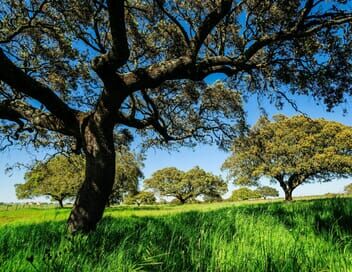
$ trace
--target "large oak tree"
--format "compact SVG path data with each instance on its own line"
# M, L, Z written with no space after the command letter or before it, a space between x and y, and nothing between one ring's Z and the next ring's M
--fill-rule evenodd
M247 134L237 138L234 142L232 155L227 159L223 166L230 174L234 179L235 184L242 185L257 185L262 177L270 178L272 182L279 184L285 193L285 199L289 201L292 200L292 191L302 184L313 182L328 182L335 178L352 176L352 128L339 123L320 119L314 120L304 116L287 117L282 115L274 116L272 123L267 117L260 118Z
M0 129L4 134L4 146L17 140L38 144L57 139L56 143L70 143L74 150L84 152L86 159L85 178L68 221L71 232L92 230L101 218L113 184L115 173L115 155L113 141L114 128L126 126L137 129L145 138L144 143L149 145L174 141L191 145L196 141L215 142L222 146L237 133L236 121L243 121L239 92L248 90L275 93L282 98L286 95L278 90L284 85L293 92L311 93L324 99L329 107L342 101L345 93L351 93L351 1L296 0L292 1L272 0L204 0L200 1L168 0L36 0L26 1L0 0L0 117L3 121ZM208 85L204 80L207 76L217 73L225 75L229 80Z

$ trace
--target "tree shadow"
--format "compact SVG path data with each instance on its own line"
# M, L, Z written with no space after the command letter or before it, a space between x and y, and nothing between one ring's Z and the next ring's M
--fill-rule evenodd
M89 266L94 267L98 264L103 267L108 265L111 256L136 265L136 269L143 269L147 271L197 271L206 270L206 260L202 259L205 264L199 264L199 259L195 258L195 254L204 255L207 259L212 253L211 245L199 245L210 236L202 236L205 231L208 235L215 231L220 232L224 241L231 240L236 232L235 216L248 215L257 219L262 215L268 216L288 229L292 229L306 221L308 231L313 231L318 236L330 241L342 241L343 237L352 234L352 199L330 199L328 200L300 201L288 204L278 203L259 204L246 206L226 207L208 212L192 211L167 216L153 217L106 217L99 223L96 231L89 235L81 235L73 236L67 235L66 228L64 221L4 226L0 228L0 271L1 264L12 258L28 257L29 251L34 257L33 263L43 270L52 271L64 271L68 262L71 266L71 271L81 271L82 262ZM78 257L77 262L71 259ZM234 218L232 221L226 218Z
M199 235L198 224L202 221L203 213L191 211L176 216L158 217L136 217L120 218L106 217L101 220L95 232L88 235L80 235L72 236L67 234L64 221L40 223L36 224L10 225L0 228L0 268L5 261L20 255L24 256L36 265L41 272L43 268L48 271L65 271L66 261L78 256L93 267L99 263L105 266L104 259L111 254L123 254L129 262L137 264L142 267L150 265L150 269L145 271L164 271L166 263L169 268L173 264L168 259L171 252L174 264L181 265L175 260L182 260L182 266L180 271L196 271L196 264L188 257L189 245L194 243ZM77 270L70 268L74 271L81 271L77 262ZM174 243L176 247L176 252L170 245ZM176 266L174 271L179 271Z

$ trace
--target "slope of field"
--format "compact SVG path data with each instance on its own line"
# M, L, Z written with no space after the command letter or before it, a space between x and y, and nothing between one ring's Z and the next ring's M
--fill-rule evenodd
M204 205L189 205L173 207L167 206L157 206L137 208L114 208L108 210L104 219L95 233L89 236L72 236L66 235L64 220L70 210L44 209L31 209L0 211L0 271L160 271L340 271L352 271L352 198L333 199L302 201L287 204L282 202L234 206L228 203Z

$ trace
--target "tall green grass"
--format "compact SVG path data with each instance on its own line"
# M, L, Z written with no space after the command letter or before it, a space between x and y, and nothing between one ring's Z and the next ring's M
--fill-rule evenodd
M164 216L114 216L114 211L100 223L96 232L88 236L67 236L64 221L50 221L39 223L6 224L0 228L0 271L155 271L307 271L352 271L352 199L346 198L295 202L290 204L274 203L225 207L207 212L197 211L182 212Z

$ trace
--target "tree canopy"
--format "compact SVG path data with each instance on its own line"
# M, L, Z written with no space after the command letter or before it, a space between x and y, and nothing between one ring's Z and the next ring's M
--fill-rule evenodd
M139 180L144 177L142 170L143 166L143 158L141 154L135 154L128 150L126 146L122 146L117 149L116 154L116 170L115 181L113 186L111 195L109 197L109 204L117 203L121 203L123 201L124 197L129 195L132 196L138 194Z
M113 143L113 131L118 127L135 128L143 138L144 145L164 144L176 141L185 145L193 145L197 142L214 143L225 148L243 125L242 95L249 92L264 93L285 100L287 90L293 93L311 94L325 102L329 108L344 101L346 96L351 94L352 18L350 1L335 0L327 1L315 0L271 1L253 0L205 0L201 1L167 0L38 0L24 1L0 0L0 130L4 135L3 146L19 143L32 143L37 146L51 144L55 148L70 146L74 152L84 152L86 159L86 176L68 221L71 232L92 230L101 218L113 186L115 171L115 155ZM206 81L207 76L221 74L227 79L213 83Z
M179 200L182 204L199 196L207 196L218 197L227 192L227 185L221 178L203 170L199 167L195 167L185 172L173 167L169 167L157 171L148 179L144 180L144 188L151 189L157 192L162 196L172 196Z
M73 198L76 194L82 182L82 178L84 170L84 159L80 156L74 156L68 157L61 155L59 155L47 161L38 162L33 165L30 170L26 172L24 177L25 183L16 185L16 195L18 199L30 198L40 196L50 196L53 200L58 201L60 207L63 207L63 201L69 198Z
M252 190L246 187L242 187L238 189L236 189L234 190L230 198L231 201L239 201L246 200L257 199L261 197L262 195L258 192L254 190Z
M292 191L300 185L304 183L315 182L328 182L335 178L344 177L348 176L352 174L352 144L351 140L352 134L352 128L343 124L322 119L313 120L304 116L298 116L288 117L281 115L273 116L273 122L266 117L261 117L255 125L249 130L247 134L235 140L233 146L233 153L224 163L223 168L229 170L230 176L234 178L235 184L242 185L257 185L261 177L266 177L270 178L272 182L277 182L281 186L285 193L286 200L292 200Z

